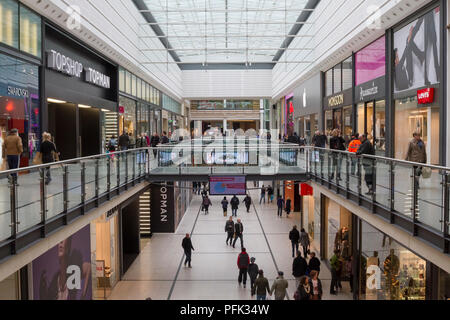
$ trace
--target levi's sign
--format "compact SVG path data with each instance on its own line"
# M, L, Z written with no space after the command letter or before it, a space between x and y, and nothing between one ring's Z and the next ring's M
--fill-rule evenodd
M428 104L433 103L434 99L434 88L425 88L427 89L419 90L418 89L417 94L418 104Z
M88 67L84 67L82 63L55 50L51 50L47 52L47 68L60 72L69 76L78 78L82 79L83 70L85 74L84 80L89 83L108 89L110 88L110 77L105 75L98 71L92 68Z

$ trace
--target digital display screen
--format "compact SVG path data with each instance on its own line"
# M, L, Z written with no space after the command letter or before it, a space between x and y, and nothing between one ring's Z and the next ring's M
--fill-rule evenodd
M210 195L221 195L225 196L230 195L246 195L246 176L213 176L215 177L210 177L209 181L210 189Z
M218 165L225 164L229 165L234 164L239 164L243 165L249 163L249 156L248 152L244 151L239 151L241 152L210 152L206 154L206 164L210 165L215 164L220 164Z

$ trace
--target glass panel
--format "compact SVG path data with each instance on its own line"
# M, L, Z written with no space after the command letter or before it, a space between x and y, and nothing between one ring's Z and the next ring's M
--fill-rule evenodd
M416 172L421 176L417 179L418 193L418 199L417 220L439 231L443 230L441 221L443 217L442 180L442 176L438 170L432 170L431 176L424 178L423 172L429 169L427 169L418 167Z
M136 96L137 96L137 80L135 75L133 73L131 76L132 84L131 91L131 95Z
M376 160L375 166L376 168L376 187L375 185L376 202L390 209L390 174L389 169L390 171L390 164L385 161L380 160Z
M15 48L18 48L18 32L19 28L18 17L18 2L11 0L2 0L0 3L0 42Z
M88 160L86 161L85 162L85 191L86 195L85 197L85 201L95 198L96 188L95 180L95 176L96 160Z
M133 176L133 167L136 166L136 153L134 152L130 152L132 153L127 153L128 169L128 181L132 181L134 177Z
M333 94L333 69L331 69L327 71L325 75L326 97L327 96L329 96Z
M131 73L127 71L125 71L126 73L126 77L125 81L126 80L125 84L126 86L126 92L127 94L131 94L132 93L131 86L132 88Z
M334 93L337 93L342 91L342 68L341 64L339 64L335 66L333 70L334 74L333 81Z
M68 201L69 199L68 208L69 210L74 208L80 205L81 201L81 167L80 163L75 163L77 164L72 164L68 165Z
M374 140L373 123L374 103L372 102L368 103L367 104L366 113L367 129L366 133L368 134L368 138L372 145L374 144Z
M11 223L11 218L10 195L10 190L7 176L1 176L0 179L0 241L7 239L11 236L11 227L9 226Z
M64 188L64 174L63 167L60 165L50 167L49 172L51 178L51 182L47 186L47 194L46 198L47 204L46 202L47 208L47 219L48 219L62 213L64 210L64 196L63 192Z
M21 223L18 226L18 232L23 231L41 222L41 216L40 175L39 171L34 170L28 174L19 175L17 179L18 183L17 192L17 221Z
M142 82L140 78L137 78L137 90L136 95L140 100L142 97Z
M361 171L362 175L361 180L361 191L362 195L372 199L372 194L368 192L372 189L373 185L375 170L375 163L374 159L367 158L363 157L361 160Z
M385 141L386 143L385 134L386 122L385 101L383 100L381 101L377 101L375 107L375 126L374 130L375 140L374 148L375 148L376 155L385 156Z
M119 154L114 154L111 156L110 171L110 189L112 190L116 188L117 188L118 184L117 182L119 171L118 167L119 163Z
M125 92L125 70L123 68L119 68L119 91Z
M358 158L356 155L352 154L348 154L349 160L349 188L352 192L357 193L359 192L358 188L359 174Z
M108 174L107 170L108 158L111 156L107 156L109 157L107 158L103 158L99 159L99 195L103 194L103 193L107 192L107 174Z
M20 50L38 57L41 57L41 20L40 16L39 16L28 9L26 7L20 6Z
M352 57L347 58L342 64L342 89L345 90L352 88L353 78L353 74L352 69L353 71Z
M404 215L412 218L411 214L412 204L412 170L410 166L406 166L401 164L395 164L394 171L394 210Z
M122 153L118 155L120 161L118 162L120 163L119 170L120 181L120 185L122 185L126 183L126 176L127 172L126 167L126 161L127 153Z

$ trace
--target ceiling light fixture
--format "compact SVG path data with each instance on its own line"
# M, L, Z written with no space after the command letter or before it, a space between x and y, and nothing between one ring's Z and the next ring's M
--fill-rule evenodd
M52 103L56 103L63 104L67 103L66 101L54 99L52 98L48 98L47 101Z
M89 108L93 108L92 107L87 105L79 104L78 107L81 108L87 108L85 109Z

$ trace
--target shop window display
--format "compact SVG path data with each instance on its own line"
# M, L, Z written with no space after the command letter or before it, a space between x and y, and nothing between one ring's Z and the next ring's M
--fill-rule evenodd
M18 3L14 0L2 0L0 3L0 42L15 48L18 48L18 35L19 25L18 21L19 9Z
M120 96L119 101L120 106L124 107L124 113L120 115L119 122L119 132L120 136L124 131L134 137L136 129L136 101Z
M413 253L365 222L361 222L361 259L363 263L361 263L360 278L361 279L359 296L361 300L425 300L426 270L426 261L422 259Z
M325 135L326 133L327 137L331 137L331 132L332 132L334 128L333 127L333 115L331 110L327 111L325 111Z
M321 194L318 192L316 192L313 197L314 199L314 205L313 207L314 211L314 215L313 226L314 232L312 237L317 244L320 244L321 230ZM320 245L316 245L316 249L320 251Z

